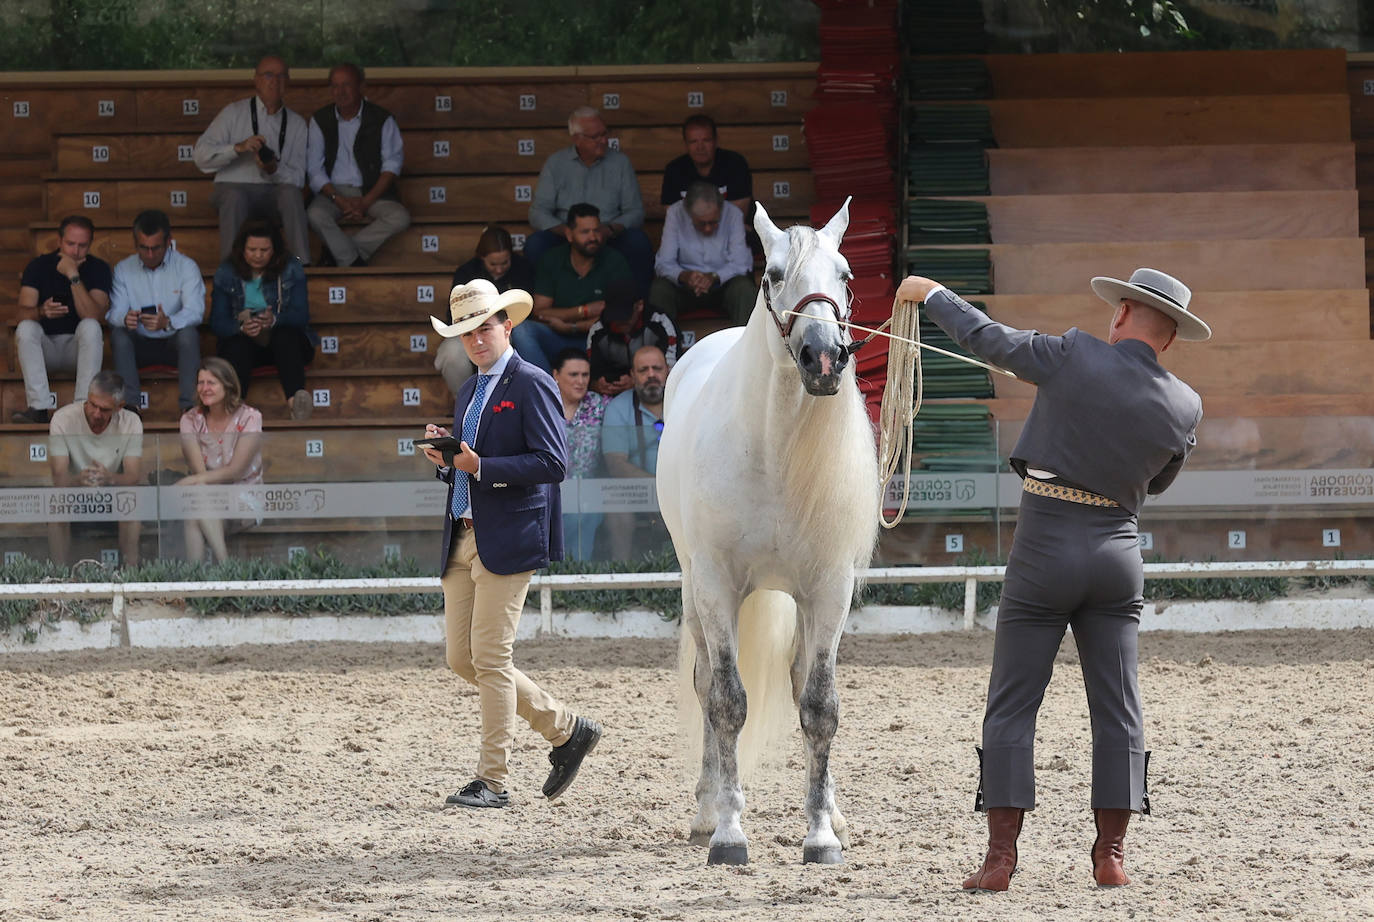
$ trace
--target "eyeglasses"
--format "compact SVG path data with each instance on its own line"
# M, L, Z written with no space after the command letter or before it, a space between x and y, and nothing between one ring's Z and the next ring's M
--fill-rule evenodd
M273 80L284 80L288 76L286 72L267 71L263 72L256 72L256 76Z
M607 137L608 131L604 128L599 132L594 134L584 133L579 133L580 136L588 140L595 141L603 140Z

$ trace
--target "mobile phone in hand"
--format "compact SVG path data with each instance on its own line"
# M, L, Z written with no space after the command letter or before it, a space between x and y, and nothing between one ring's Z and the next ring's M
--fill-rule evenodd
M158 313L158 309L156 305L147 305L140 308L140 313L144 315L155 315Z

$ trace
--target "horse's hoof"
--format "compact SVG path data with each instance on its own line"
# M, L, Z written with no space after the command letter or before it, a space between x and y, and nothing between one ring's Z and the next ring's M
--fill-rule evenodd
M694 831L689 832L688 845L702 847L710 845L710 840L713 834L713 830Z
M718 845L711 846L708 856L708 865L729 865L742 866L748 864L748 850L747 845Z
M803 863L808 864L812 863L823 864L843 864L843 850L836 846L804 846Z

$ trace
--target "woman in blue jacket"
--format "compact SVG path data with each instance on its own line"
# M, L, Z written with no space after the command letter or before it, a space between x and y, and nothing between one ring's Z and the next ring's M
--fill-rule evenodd
M275 365L292 419L308 419L314 402L305 387L305 367L312 359L318 338L310 328L306 276L301 262L287 250L280 229L269 220L246 220L235 239L229 258L215 271L210 323L218 339L218 354L235 368L246 399L254 367Z

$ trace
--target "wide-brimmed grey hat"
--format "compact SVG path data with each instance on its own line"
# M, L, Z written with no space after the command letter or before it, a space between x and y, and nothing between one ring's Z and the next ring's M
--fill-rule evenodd
M1137 301L1165 313L1176 321L1178 338L1187 341L1205 341L1211 337L1212 331L1206 323L1189 311L1191 290L1178 280L1160 271L1148 268L1138 268L1131 276L1128 282L1106 277L1094 277L1091 282L1092 289L1101 298L1115 308L1123 300Z
M519 324L528 317L532 309L532 296L523 290L511 289L501 294L489 280L478 278L467 284L453 287L450 293L449 305L452 324L446 324L431 315L432 326L442 337L453 338L474 330L481 326L489 316L504 310L514 326Z

